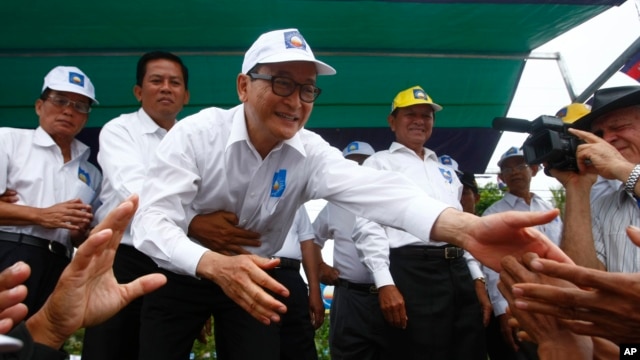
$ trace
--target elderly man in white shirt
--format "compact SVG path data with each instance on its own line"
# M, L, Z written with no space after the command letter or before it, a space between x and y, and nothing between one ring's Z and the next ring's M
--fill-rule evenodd
M40 98L35 102L35 110L39 118L39 125L35 130L8 128L0 128L0 194L13 194L15 203L4 202L0 208L0 271L19 261L24 261L31 266L31 276L25 283L29 292L24 303L29 307L29 317L40 308L54 288L58 278L71 258L74 246L79 246L85 238L93 217L92 212L99 206L98 195L100 191L101 175L98 169L88 161L90 148L75 138L87 123L92 105L97 103L94 86L88 76L76 67L57 66L45 76Z
M530 191L532 177L537 174L539 166L526 164L523 150L516 147L510 147L501 157L497 165L501 169L499 177L508 186L508 191L501 200L497 201L484 211L483 216L510 211L547 211L553 209L553 205ZM488 268L484 268L487 279L487 287L494 311L494 315L498 320L503 338L506 344L515 352L527 353L534 356L536 351L530 347L531 343L521 343L517 341L512 328L506 323L509 318L506 314L507 302L498 289L499 274ZM556 244L560 244L563 228L562 221L559 216L547 224L535 227L543 233ZM515 354L509 355L515 358Z
M483 314L479 299L483 299L488 309L488 302L480 263L462 249L431 238L426 242L412 234L392 226L385 226L360 218L357 222L354 237L361 259L373 275L378 290L381 309L388 324L386 332L390 340L394 358L410 359L423 357L427 352L431 359L486 359L483 323ZM441 164L437 155L424 145L431 136L434 125L436 112L443 109L419 85L399 92L393 100L387 120L396 138L388 150L377 152L364 162L365 167L400 173L407 177L426 194L461 211L460 199L462 192L462 185L453 166Z
M501 255L492 250L496 242L504 252L535 251L543 256L566 260L563 254L540 233L522 228L551 220L555 212L522 215L514 213L483 219L453 209L448 205L429 197L399 174L363 168L345 159L319 136L303 128L321 91L316 85L316 76L336 73L333 68L315 58L308 43L296 29L273 30L261 35L247 52L236 84L241 105L227 110L211 107L180 121L162 141L151 162L141 196L141 207L133 223L134 245L153 259L168 277L167 285L144 301L140 359L169 359L186 358L203 323L212 313L215 319L216 346L226 347L242 358L278 359L280 354L277 325L286 308L276 297L287 297L288 291L264 271L278 266L278 259L265 259L281 247L297 209L309 199L323 198L357 214L404 229L427 241L430 237L462 246L479 255L486 263L498 269ZM238 215L238 226L261 234L261 246L249 249L254 255L227 256L210 250L186 236L193 215L190 208L197 214L225 210ZM518 245L508 245L513 238L520 239Z

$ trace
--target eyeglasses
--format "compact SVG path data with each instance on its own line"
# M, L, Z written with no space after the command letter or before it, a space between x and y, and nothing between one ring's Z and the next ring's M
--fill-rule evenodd
M300 87L299 97L301 101L308 103L313 103L320 94L322 90L312 84L303 84L295 82L293 79L286 77L278 76L274 76L266 74L249 73L248 75L253 79L257 79L271 81L273 93L279 96L287 97L294 93L297 87Z
M521 172L519 171L523 171L529 167L527 164L520 164L514 167L505 167L501 168L501 172L504 174L510 174L516 171Z
M71 104L76 111L80 113L84 113L85 114L91 112L91 104L85 102L79 101L73 101L63 96L55 95L51 95L47 97L51 102L53 104L58 107L66 107Z

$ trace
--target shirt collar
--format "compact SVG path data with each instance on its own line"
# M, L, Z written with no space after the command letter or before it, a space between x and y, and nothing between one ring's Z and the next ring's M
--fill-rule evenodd
M160 127L146 112L142 107L138 110L137 115L138 119L140 120L138 124L140 125L142 132L147 134L156 132L162 129L166 133L165 129ZM175 120L174 123L175 125Z
M52 147L57 145L50 135L41 127L39 126L35 131L33 142L36 145L43 147ZM71 149L72 159L78 158L81 160L87 160L90 154L90 150L88 146L76 139L74 139L71 145Z
M227 149L234 143L244 141L253 149L255 149L249 138L246 123L246 119L244 115L244 105L236 106L236 111L233 117L229 137L225 149ZM301 129L290 139L284 141L277 145L272 151L281 149L285 145L291 147L301 154L304 158L306 155L300 133L306 130Z
M524 201L522 198L515 195L509 192L506 192L503 198L511 207L515 207L516 202L520 200ZM537 201L540 197L536 194L531 192L532 196L531 201L533 203L535 199Z
M406 151L417 156L414 151L402 144L394 141L391 145L389 149L390 152L393 153L399 151ZM425 160L429 159L439 162L435 152L427 148L423 148L425 152Z

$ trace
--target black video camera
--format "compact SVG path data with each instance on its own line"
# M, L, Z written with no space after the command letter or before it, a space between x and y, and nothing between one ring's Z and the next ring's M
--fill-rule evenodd
M526 163L530 165L546 163L546 169L552 169L578 171L576 155L577 146L581 143L581 140L567 131L568 127L559 117L543 115L532 121L512 118L497 117L493 119L492 127L498 130L518 132L525 132L530 134L523 144L523 150Z

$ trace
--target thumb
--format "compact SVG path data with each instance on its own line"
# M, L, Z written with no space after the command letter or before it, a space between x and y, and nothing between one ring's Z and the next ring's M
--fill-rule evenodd
M640 228L633 226L628 226L626 230L628 235L631 240L636 246L640 247Z

